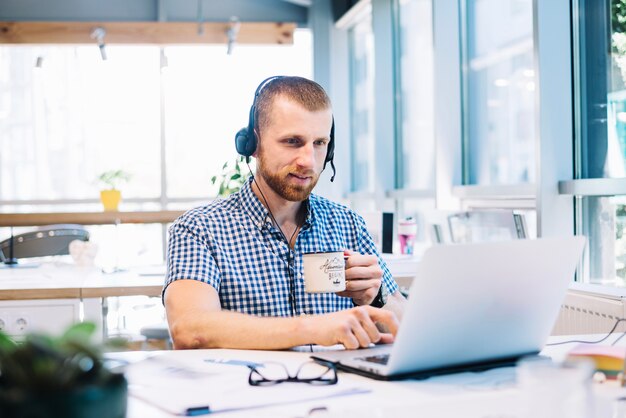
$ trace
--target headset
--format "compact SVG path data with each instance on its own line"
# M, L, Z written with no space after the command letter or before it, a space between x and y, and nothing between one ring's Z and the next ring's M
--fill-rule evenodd
M249 161L249 157L255 153L258 143L258 139L254 130L256 113L257 111L256 106L258 97L263 89L269 84L276 80L284 78L286 76L271 76L260 83L255 92L253 102L249 114L248 126L243 128L238 131L235 137L235 144L237 152ZM331 178L332 183L335 177L334 154L335 143L334 136L335 126L333 117L330 134L330 138L327 149L327 153L325 159L323 169L325 169L327 163L330 163L333 171Z

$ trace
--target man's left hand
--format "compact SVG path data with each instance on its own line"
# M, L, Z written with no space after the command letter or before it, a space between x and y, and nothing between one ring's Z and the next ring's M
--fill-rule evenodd
M382 270L378 263L378 258L374 255L365 255L349 250L344 250L344 254L347 258L345 264L346 291L336 293L340 296L352 298L356 305L367 305L371 304L377 295L382 282Z

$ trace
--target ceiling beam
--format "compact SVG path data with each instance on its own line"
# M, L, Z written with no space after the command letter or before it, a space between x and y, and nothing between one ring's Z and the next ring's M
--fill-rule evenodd
M204 22L202 34L198 34L198 24L193 22L36 22L16 22L0 21L0 44L92 44L96 42L91 36L94 29L99 27L105 30L103 42L107 44L219 44L229 42L227 32L231 24L227 22L218 23L214 22ZM262 23L242 22L235 42L241 44L293 44L293 33L296 27L296 23Z

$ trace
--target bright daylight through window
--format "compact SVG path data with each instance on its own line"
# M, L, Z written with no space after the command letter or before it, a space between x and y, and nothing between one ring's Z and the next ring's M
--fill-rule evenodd
M577 195L577 232L588 236L590 244L587 271L590 282L619 286L626 286L626 193L602 193L602 189L611 184L611 179L623 179L626 175L626 0L605 0L598 2L581 3L584 10L580 12L578 55L577 64L580 75L577 90L578 114L577 123L578 127L576 169L577 179L598 179L596 186L597 192L592 195Z
M123 189L124 197L122 210L187 209L216 195L218 185L210 184L211 177L220 173L225 162L235 160L234 134L247 123L253 92L259 82L270 75L282 74L312 77L312 42L310 29L295 31L293 46L238 44L231 55L227 55L225 45L164 47L164 61L158 46L127 46L107 45L107 60L103 61L96 46L0 46L0 207L3 212L24 212L101 210L96 182L99 172L122 168L133 176ZM123 225L116 227L90 227L93 239L114 240L118 244L101 246L101 264L162 263L162 239L159 225ZM117 254L107 254L106 248L116 247ZM9 234L0 230L1 238Z
M534 151L535 80L533 50L533 0L466 0L465 4L466 30L464 89L464 132L465 145L464 160L465 184L485 185L516 184L533 182L535 174Z

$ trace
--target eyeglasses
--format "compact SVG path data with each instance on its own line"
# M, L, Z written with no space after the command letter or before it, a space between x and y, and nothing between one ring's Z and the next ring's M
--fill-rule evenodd
M260 365L247 365L251 369L248 381L251 386L268 386L286 382L297 382L315 385L332 385L337 383L337 373L334 364L322 362L309 361L302 364L294 375L290 374L285 365L274 362L267 362Z

